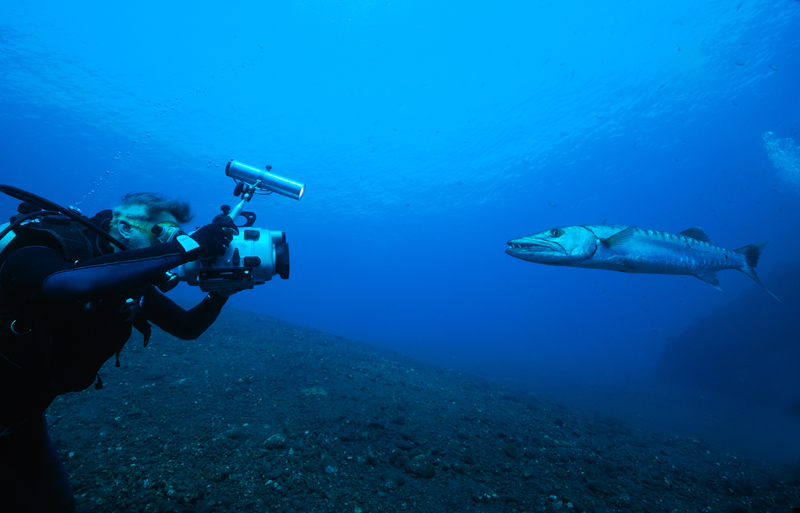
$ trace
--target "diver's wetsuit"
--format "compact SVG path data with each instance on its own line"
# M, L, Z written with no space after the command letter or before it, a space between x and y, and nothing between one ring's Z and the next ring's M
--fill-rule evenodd
M93 257L74 264L65 260L65 250L56 243L21 247L7 257L0 268L0 430L0 511L30 511L53 512L70 511L75 507L66 473L48 436L43 413L57 395L85 389L93 383L101 366L124 346L135 327L149 336L148 320L168 333L183 339L194 339L204 332L215 320L227 299L212 292L198 305L187 312L158 291L150 282L168 270L197 258L204 248L185 249L177 240L147 248L113 253L109 244L86 231L91 251L85 254ZM107 223L110 210L91 220L96 224ZM24 236L22 228L16 237Z

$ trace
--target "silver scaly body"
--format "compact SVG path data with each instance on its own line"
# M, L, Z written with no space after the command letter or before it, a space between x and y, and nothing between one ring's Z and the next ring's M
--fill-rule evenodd
M732 250L711 244L703 231L698 228L692 228L678 234L629 226L599 224L572 226L552 229L509 241L506 251L509 255L528 261L546 264L609 270L634 273L693 275L719 289L716 273L721 270L732 269L744 272L768 291L755 273L761 250L767 243L759 243Z

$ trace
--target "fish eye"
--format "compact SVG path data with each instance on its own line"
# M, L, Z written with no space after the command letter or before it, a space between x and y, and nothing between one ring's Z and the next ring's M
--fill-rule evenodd
M563 230L562 230L558 228L553 228L555 229L551 229L549 233L551 237L555 237L553 238L559 237L564 234Z

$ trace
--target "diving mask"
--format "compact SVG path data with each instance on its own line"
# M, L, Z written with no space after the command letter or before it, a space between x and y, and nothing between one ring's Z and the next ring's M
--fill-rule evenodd
M149 223L141 219L133 218L127 215L123 215L120 221L125 223L130 226L146 233L150 236L152 243L162 243L169 242L182 232L180 226L176 223L172 221L165 221L157 223L148 230Z

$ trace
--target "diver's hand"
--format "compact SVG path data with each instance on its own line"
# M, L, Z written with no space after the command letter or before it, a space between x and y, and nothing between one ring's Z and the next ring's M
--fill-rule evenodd
M229 230L236 234L240 233L237 226L232 218L226 215L218 215L213 218L212 224L220 225L224 228Z
M223 289L225 290L220 290L211 292L209 295L215 294L219 296L220 298L225 299L226 299L232 295L247 289Z
M224 216L214 220L211 224L205 225L189 236L200 246L200 258L208 258L223 255L231 241L234 233L238 233L238 229L235 225L230 217Z

